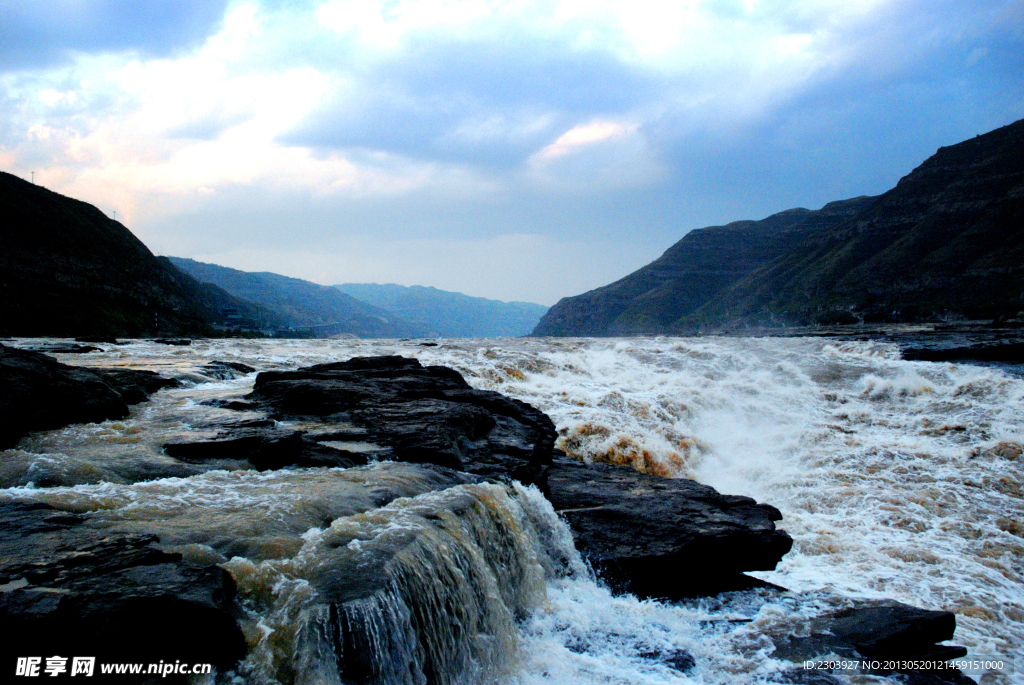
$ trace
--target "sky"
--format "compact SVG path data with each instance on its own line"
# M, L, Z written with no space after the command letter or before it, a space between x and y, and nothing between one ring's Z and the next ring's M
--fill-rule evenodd
M324 284L365 281L425 285L498 299L552 303L615 280L651 261L690 230L885 191L939 148L1024 118L1024 0L678 0L670 3L645 0L313 0L4 0L0 5L0 169L93 204L123 223L157 254L187 257L250 271L271 271Z

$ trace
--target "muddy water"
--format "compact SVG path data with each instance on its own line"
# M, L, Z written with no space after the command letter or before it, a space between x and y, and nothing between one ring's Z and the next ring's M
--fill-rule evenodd
M70 364L151 369L185 380L186 387L162 391L123 420L32 435L2 456L0 497L36 498L69 510L90 512L91 525L157 532L165 544L197 560L224 564L238 580L250 615L247 631L254 653L239 675L250 682L315 682L324 662L314 659L318 596L324 596L324 538L350 535L391 548L390 532L409 526L420 532L397 555L374 615L383 635L400 635L412 614L406 580L426 572L416 561L442 545L469 570L477 597L498 597L493 614L472 612L491 647L464 636L452 673L481 680L572 683L755 682L783 665L771 658L770 635L801 631L817 612L860 598L885 597L958 612L957 640L976 654L1017 655L1024 640L1024 423L1024 381L993 367L902 361L895 345L805 338L700 338L690 339L448 341L434 347L391 341L198 341L189 348L138 343L60 358ZM457 367L473 385L529 401L551 415L562 434L561 447L581 458L623 463L661 475L693 477L728 493L750 495L778 506L796 543L777 571L759 575L800 594L742 593L719 600L671 605L612 596L582 572L562 529L537 493L505 491L466 495L514 525L468 530L454 519L439 528L409 512L446 509L431 484L391 463L350 470L316 469L256 474L230 462L187 466L163 455L159 446L173 440L208 438L240 414L204 403L244 396L255 376L217 380L202 369L211 360L240 361L266 371L386 352ZM527 561L516 571L483 549L489 535ZM661 657L684 649L695 655L697 666L684 676ZM1024 682L1020 674L990 678L994 682ZM502 582L515 591L505 598Z

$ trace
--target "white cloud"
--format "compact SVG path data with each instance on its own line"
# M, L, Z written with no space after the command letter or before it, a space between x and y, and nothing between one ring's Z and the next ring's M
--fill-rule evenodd
M664 179L666 169L635 123L624 121L595 120L572 128L530 157L528 178L540 187L560 191L571 190L575 192L643 187Z
M577 151L581 148L600 142L620 138L636 130L637 124L598 120L587 124L576 126L562 134L555 142L547 146L536 154L537 160L547 160Z

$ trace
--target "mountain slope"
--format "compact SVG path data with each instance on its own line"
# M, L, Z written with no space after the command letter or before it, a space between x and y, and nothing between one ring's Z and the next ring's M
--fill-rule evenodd
M247 272L183 258L169 257L170 261L177 267L201 281L214 284L235 296L257 303L277 314L288 327L310 329L319 337L346 333L364 337L419 337L432 335L430 328L420 323L406 321L393 313L358 300L333 288L268 272Z
M406 319L420 322L436 331L440 337L480 337L519 336L528 335L548 308L542 305L524 302L504 302L421 286L406 287L394 284L361 284L349 283L335 286L339 290L361 300L394 312Z
M1024 306L1024 120L938 151L854 219L821 234L744 279L694 317L694 321L761 321L767 316L798 324L833 320L846 311L866 321L913 321L955 316L977 319L1015 316Z
M679 333L697 330L757 326L935 320L952 317L981 318L1013 317L1024 308L1024 120L940 150L882 196L832 203L817 212L791 209L758 222L743 222L692 231L657 260L614 284L558 302L535 329L534 335L618 335Z
M534 335L600 336L657 334L671 330L678 320L689 315L712 299L721 291L802 242L812 233L842 223L873 202L875 198L861 197L828 204L820 210L791 209L757 221L743 221L691 231L655 261L618 281L575 297L565 298L550 309L534 331Z
M212 332L211 324L223 318L222 311L229 308L250 319L265 318L266 313L250 303L243 302L214 286L203 284L176 269L168 260L155 257L131 232L90 204L58 194L0 171L0 247L0 336L66 336L89 335L196 334Z

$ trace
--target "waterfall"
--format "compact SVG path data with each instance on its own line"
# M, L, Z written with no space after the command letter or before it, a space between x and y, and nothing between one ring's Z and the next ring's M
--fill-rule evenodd
M470 484L397 500L382 508L335 520L328 528L310 530L298 555L289 560L268 560L259 564L237 559L227 564L239 580L242 602L257 619L259 637L243 667L254 680L296 684L453 685L466 682L492 682L514 670L518 664L520 633L516 623L544 604L546 579L586 572L572 545L571 534L536 488L490 484Z

